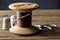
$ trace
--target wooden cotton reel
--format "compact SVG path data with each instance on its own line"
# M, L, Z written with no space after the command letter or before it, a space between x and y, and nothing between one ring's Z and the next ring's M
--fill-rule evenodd
M33 27L32 26L32 22L31 24L32 18L32 10L36 9L40 6L38 4L26 2L20 2L18 3L14 3L9 5L9 8L15 10L17 14L17 24L13 27L9 29L9 31L15 34L27 35L30 34L36 33L38 30Z

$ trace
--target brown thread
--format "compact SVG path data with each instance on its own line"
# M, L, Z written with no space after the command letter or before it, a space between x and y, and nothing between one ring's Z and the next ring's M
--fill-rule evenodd
M17 15L17 26L22 27L27 27L31 26L31 22L32 18L31 15L32 17L32 12L18 12ZM30 15L23 18L20 18L26 15L29 14L30 14Z

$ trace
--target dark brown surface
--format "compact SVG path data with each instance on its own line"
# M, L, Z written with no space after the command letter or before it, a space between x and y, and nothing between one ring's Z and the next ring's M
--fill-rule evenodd
M55 27L53 31L49 31L43 32L40 31L40 33L30 36L23 36L15 35L11 33L7 30L8 31L4 30L1 29L2 25L2 21L3 17L7 16L5 15L9 15L9 16L13 14L14 13L15 15L15 12L13 11L3 10L5 11L0 11L0 40L9 40L7 39L12 40L60 40L60 10L39 10L33 11L33 17L32 15L33 19L32 17L32 23L35 24L48 24L46 23L51 24L56 24L57 25L56 29Z
M31 26L31 23L32 19L31 21L32 17L31 19L32 13L33 12L18 12L17 15L17 26L20 27L27 27ZM25 17L22 17L28 14L31 14Z

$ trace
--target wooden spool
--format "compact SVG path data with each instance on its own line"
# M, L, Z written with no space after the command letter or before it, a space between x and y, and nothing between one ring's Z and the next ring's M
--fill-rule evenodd
M33 27L32 26L32 22L31 24L32 18L32 10L36 9L40 6L38 4L26 2L20 2L18 3L14 3L9 5L9 8L15 10L17 14L17 24L13 27L9 29L9 31L15 34L19 34L24 35L33 34L39 31Z

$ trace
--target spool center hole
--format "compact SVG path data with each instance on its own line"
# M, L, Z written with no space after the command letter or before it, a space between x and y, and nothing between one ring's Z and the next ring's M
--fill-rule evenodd
M31 3L27 3L27 5L31 5Z
M13 5L16 7L25 6L25 4L21 4L19 5Z

